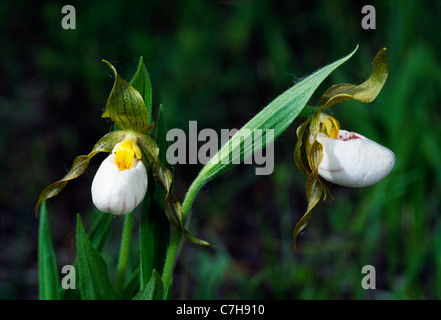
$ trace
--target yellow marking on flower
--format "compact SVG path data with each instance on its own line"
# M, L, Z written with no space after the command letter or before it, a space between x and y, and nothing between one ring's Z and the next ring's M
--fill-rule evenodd
M142 155L141 151L139 147L136 143L136 137L128 137L123 141L115 145L113 151L115 154L115 163L118 167L120 171L130 169L132 168L135 157L138 159L141 159Z
M320 132L325 134L329 136L331 138L336 139L338 138L339 128L339 122L333 117L323 113L320 113Z

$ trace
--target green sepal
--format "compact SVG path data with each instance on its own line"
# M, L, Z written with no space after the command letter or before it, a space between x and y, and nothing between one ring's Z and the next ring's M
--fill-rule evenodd
M97 154L101 152L111 152L116 144L124 139L128 133L123 131L112 131L104 136L96 143L91 152L87 155L80 155L75 159L71 168L64 178L48 186L41 192L35 208L35 214L37 218L39 209L42 202L46 200L59 194L66 186L67 182L80 176L87 168L89 164L91 159Z
M164 210L167 217L171 225L176 229L182 232L187 239L193 243L200 245L211 245L206 241L195 237L188 232L184 226L183 222L182 211L182 207L179 201L170 191L172 183L172 176L171 172L160 163L158 159L156 159L153 165L153 175L157 183L166 191L166 195L164 201Z
M296 164L299 169L305 176L309 176L312 172L310 168L306 154L304 151L307 141L305 141L309 135L309 125L312 118L308 118L306 122L299 126L296 131L297 141L295 147L294 156L294 160Z
M150 120L148 112L143 98L139 92L129 84L121 77L119 75L113 65L107 61L103 60L111 69L115 76L115 82L107 102L105 111L102 116L104 118L109 117L120 129L134 131L140 133L145 133L153 129L154 125Z

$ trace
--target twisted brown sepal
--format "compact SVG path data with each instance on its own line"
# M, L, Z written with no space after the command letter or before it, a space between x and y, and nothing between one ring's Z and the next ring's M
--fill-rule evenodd
M314 141L310 149L308 158L309 166L301 165L306 170L307 176L307 180L305 189L308 205L307 209L305 213L295 226L293 230L293 245L295 250L297 251L296 240L299 234L305 229L308 224L310 220L312 215L311 211L319 201L322 195L323 191L325 191L325 198L327 193L329 191L326 185L322 182L318 173L318 167L323 159L323 147L318 141ZM295 154L296 163L300 162L296 157L300 156ZM309 133L309 129L305 131Z
M202 240L192 235L185 229L182 214L182 209L181 204L177 198L171 193L171 189L173 178L172 173L165 167L161 164L158 158L159 153L159 149L153 139L146 135L138 135L138 144L145 155L144 159L153 164L152 173L155 180L166 193L164 200L164 211L171 225L177 230L181 232L190 242L200 245L211 245L206 241Z
M70 170L65 177L58 181L48 186L41 192L35 208L35 214L37 218L38 216L39 208L42 202L59 194L66 186L67 182L80 176L85 171L89 164L91 159L97 154L101 152L111 152L114 146L125 138L128 132L120 131L112 131L103 137L96 143L91 152L87 155L81 155L77 157L74 161Z
M376 98L384 85L388 76L388 64L386 52L386 48L382 48L377 54L373 60L373 72L369 79L360 85L356 85L343 83L334 85L327 89L326 91L320 99L318 103L319 107L318 111L325 109L334 105L337 103L353 99L365 103L370 103Z

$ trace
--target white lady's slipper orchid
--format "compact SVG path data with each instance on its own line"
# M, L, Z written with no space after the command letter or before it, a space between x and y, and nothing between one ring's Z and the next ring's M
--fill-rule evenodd
M101 152L112 153L103 161L94 178L91 189L93 202L99 210L116 215L122 215L132 211L144 200L147 189L147 175L146 168L151 167L153 177L158 186L165 192L163 208L168 220L172 226L192 242L201 245L209 245L209 243L193 236L185 229L181 203L171 192L173 176L169 169L163 166L159 158L159 148L155 141L147 134L154 128L154 124L151 120L151 87L147 72L141 58L138 69L130 85L121 77L109 62L103 60L112 70L115 76L115 82L102 117L111 119L115 124L115 130L108 133L98 140L90 153L76 157L69 172L61 179L51 184L42 190L35 206L35 215L38 216L39 208L44 201L57 195L63 190L68 182L82 175L95 155ZM143 96L137 89L142 89ZM132 83L138 88L132 87Z
M364 82L358 85L346 83L335 84L327 89L319 100L316 108L311 108L312 113L298 128L296 133L298 138L294 153L294 160L297 166L307 177L305 190L308 205L305 213L294 227L293 233L294 247L296 251L296 237L307 227L312 215L312 209L317 205L323 194L325 198L331 192L324 180L340 185L350 187L362 187L371 186L387 176L393 168L395 163L395 156L392 151L365 137L356 133L340 130L340 124L336 119L321 112L338 103L350 100L355 100L364 103L370 103L377 97L384 85L388 76L388 66L386 52L386 48L382 48L373 59L373 71L371 76Z
M136 139L130 136L126 139L115 146L113 151L101 164L93 180L91 189L93 203L100 211L118 215L126 214L134 210L143 200L147 189L147 173L144 164L140 159L142 153L136 143Z
M387 148L357 133L339 130L337 139L332 138L322 133L317 134L317 141L323 145L323 159L318 168L318 174L327 181L340 185L350 187L363 187L370 186L378 182L387 176L393 168L395 163L395 156L393 152Z

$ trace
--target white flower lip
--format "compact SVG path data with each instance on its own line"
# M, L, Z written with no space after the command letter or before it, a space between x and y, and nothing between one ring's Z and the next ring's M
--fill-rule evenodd
M125 170L120 170L115 163L115 154L110 154L102 163L97 171L92 183L91 191L93 203L100 211L117 215L121 215L126 214L134 210L143 200L147 189L147 175L145 167L141 161L137 159L134 160L132 168Z
M333 139L322 133L318 134L317 139L323 146L323 159L318 168L319 175L329 182L340 185L350 187L365 187L375 184L387 176L393 168L395 163L395 156L393 152L387 148L357 133L340 130L339 132L338 139Z

